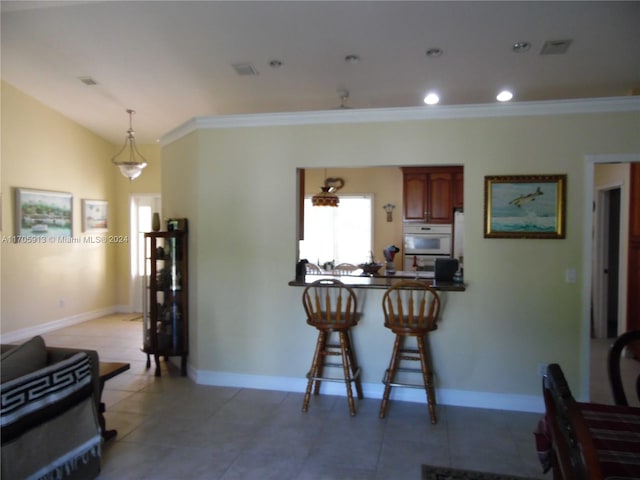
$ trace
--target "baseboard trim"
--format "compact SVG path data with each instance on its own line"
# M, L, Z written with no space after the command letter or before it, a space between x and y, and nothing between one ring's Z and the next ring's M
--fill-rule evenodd
M544 413L544 406L542 396L484 392L449 389L436 389L436 397L439 404L444 405L526 412ZM254 375L212 371L190 370L190 376L197 384L230 387L272 390L303 393L306 388L306 378L278 377ZM426 398L424 390L409 388L393 388L391 395L391 400L419 403L426 403ZM382 399L383 385L377 384L363 383L363 393L366 398ZM346 396L346 392L343 384L331 382L324 382L322 388L323 393L334 395Z
M118 313L126 313L127 310L122 306L112 306L58 319L45 323L17 330L1 335L1 343L11 343L28 339L58 329L74 325L103 316Z

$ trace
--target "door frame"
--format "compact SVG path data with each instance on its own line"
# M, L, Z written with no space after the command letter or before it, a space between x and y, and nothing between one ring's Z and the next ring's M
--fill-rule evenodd
M595 218L594 224L593 267L592 293L594 338L608 338L607 329L608 307L610 301L607 280L607 276L603 273L606 268L610 270L608 263L609 240L610 200L610 191L620 189L620 199L628 198L628 186L623 183L613 183L596 187L596 197L594 214ZM626 316L626 304L623 300L626 296L627 262L623 262L628 241L621 217L620 227L618 264L616 270L618 274L618 284L620 288L620 294L618 298L617 329L617 334L623 333Z
M584 247L583 251L582 266L584 273L582 285L582 326L580 336L581 353L580 364L580 390L582 394L582 399L588 400L590 388L591 325L591 297L593 285L593 269L594 217L593 213L595 176L595 163L625 163L640 162L640 152L627 154L591 154L585 155L584 193L583 216L583 243ZM621 286L624 290L624 298L622 294L619 301L626 316L626 285L627 281L626 276ZM625 234L621 232L621 237ZM627 271L625 267L625 276Z
M139 238L137 226L138 224L138 215L137 208L142 204L141 199L146 204L151 206L153 212L158 212L162 218L161 206L161 193L131 193L129 197L130 223L130 252L129 275L129 304L131 312L142 312L143 285L142 278L138 274L137 270Z

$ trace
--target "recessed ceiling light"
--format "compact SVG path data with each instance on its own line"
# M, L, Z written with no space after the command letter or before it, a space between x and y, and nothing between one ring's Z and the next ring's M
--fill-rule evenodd
M345 62L351 64L355 64L359 63L361 59L360 58L358 55L354 54L350 54L344 57Z
M429 57L438 57L442 55L443 54L443 50L441 48L437 47L432 47L434 48L429 48L426 52L426 56Z
M279 60L275 59L269 62L269 66L273 68L280 68L283 64L283 62Z
M424 98L424 103L428 105L434 105L438 103L439 103L440 99L438 95L434 92L429 92Z
M501 102L504 102L509 101L513 98L513 94L511 91L507 90L503 90L497 95L496 99Z
M531 46L531 43L526 41L523 41L519 42L515 42L512 46L512 50L517 53L521 53L530 50Z

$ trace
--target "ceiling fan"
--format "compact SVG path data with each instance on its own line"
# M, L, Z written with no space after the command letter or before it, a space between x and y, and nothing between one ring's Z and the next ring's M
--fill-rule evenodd
M337 93L340 99L340 103L339 107L336 108L339 109L348 109L353 108L346 105L346 102L349 97L349 90L345 89L339 89L338 88Z

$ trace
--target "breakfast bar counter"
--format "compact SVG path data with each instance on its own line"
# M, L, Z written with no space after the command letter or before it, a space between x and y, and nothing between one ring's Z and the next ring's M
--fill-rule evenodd
M416 272L402 271L397 271L396 274L367 276L357 275L321 275L309 274L305 275L304 280L293 280L288 283L289 286L306 286L318 280L325 279L338 279L346 285L352 288L377 289L387 289L396 282L402 280L416 279ZM436 290L441 291L451 291L464 292L466 288L464 283L444 282L436 281L430 276L419 275L417 279L426 282Z

